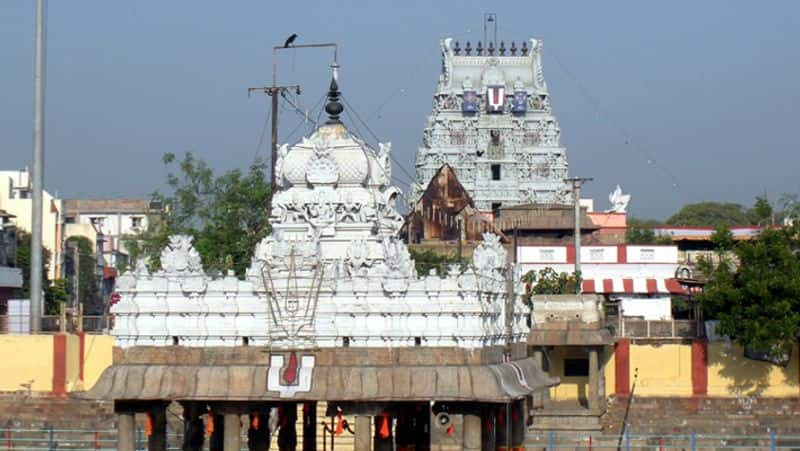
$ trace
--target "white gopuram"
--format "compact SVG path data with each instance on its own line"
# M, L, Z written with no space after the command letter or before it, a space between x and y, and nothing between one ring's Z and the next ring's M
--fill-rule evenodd
M117 279L121 301L113 306L114 326L111 332L118 346L238 346L245 344L277 348L358 346L375 347L440 346L474 348L524 341L527 335L526 310L520 300L521 288L519 268L510 267L506 253L497 236L487 233L468 266L453 265L443 274L418 275L406 245L396 237L403 220L394 207L398 189L391 185L390 144L382 144L377 152L349 133L337 118L342 110L337 86L333 81L326 110L331 119L299 144L281 146L276 169L278 189L274 196L270 218L273 232L258 244L244 280L231 274L217 279L206 275L189 236L173 236L161 255L162 269L152 273L142 264Z
M412 188L411 199L415 203L439 169L446 164L453 168L459 181L467 191L479 210L490 211L500 207L524 204L571 204L571 188L564 180L568 175L567 152L560 139L561 130L550 104L550 97L542 70L542 40L534 39L523 42L519 49L514 42L508 49L502 41L496 49L493 42L484 50L480 41L474 50L468 41L463 49L458 42L448 38L441 42L442 70L434 96L433 107L423 132L422 144L417 153L415 182Z

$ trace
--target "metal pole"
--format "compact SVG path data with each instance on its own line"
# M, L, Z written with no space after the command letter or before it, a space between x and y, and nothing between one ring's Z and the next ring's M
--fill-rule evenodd
M566 182L571 182L572 186L574 206L574 240L575 256L574 271L576 275L579 275L581 270L581 237L580 214L580 193L582 184L593 179L589 177L574 177L565 179ZM579 279L576 288L576 294L580 294L582 291L582 284Z
M278 92L273 85L273 89L271 93L271 109L272 133L271 137L272 141L271 152L271 165L270 180L271 178L269 203L267 213L269 215L271 214L272 200L277 185L277 181L275 174L277 158L278 140Z
M31 256L30 261L30 333L35 334L40 332L42 309L42 282L43 278L42 271L43 262L42 247L43 186L44 154L44 87L45 53L45 13L46 5L45 0L37 0L36 5L35 65L34 84L34 122L33 145L32 192Z

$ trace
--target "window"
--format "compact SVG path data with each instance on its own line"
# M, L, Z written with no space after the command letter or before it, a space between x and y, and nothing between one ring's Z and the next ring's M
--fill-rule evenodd
M502 204L500 203L492 203L491 206L491 208L493 215L494 218L498 218L500 215L500 209Z
M564 359L564 377L584 377L589 375L589 359Z
M523 137L523 144L527 146L535 146L539 144L539 136L538 132L534 131L530 131L532 132L526 132L524 136Z
M465 132L462 130L454 130L450 132L450 144L453 145L464 145L465 143Z
M490 133L491 141L492 145L496 146L500 144L500 131L498 130L491 130Z
M131 226L135 228L139 228L142 226L142 222L143 218L141 217L131 217Z
M492 180L497 181L501 180L501 166L498 164L495 164L491 165L491 172Z

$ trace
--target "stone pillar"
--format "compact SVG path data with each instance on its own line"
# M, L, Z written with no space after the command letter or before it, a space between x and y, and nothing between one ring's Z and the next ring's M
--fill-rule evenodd
M431 448L431 421L430 408L427 402L415 404L414 410L415 451L429 451Z
M148 410L147 413L152 426L151 433L148 438L148 451L167 451L167 431L166 406L162 405L158 405Z
M496 408L495 444L495 449L499 451L508 451L511 444L510 436L511 432L511 414L509 404L499 404Z
M200 405L193 402L187 402L184 406L184 436L182 449L185 451L202 451L205 439L204 436L204 424L200 410Z
M475 414L465 414L463 418L463 449L466 450L475 450L473 451L481 450L482 446L481 429L482 428L480 415Z
M524 400L520 400L513 403L511 409L511 449L514 451L524 451L525 429L525 417Z
M223 422L224 436L224 442L223 447L224 451L240 451L241 443L241 428L240 415L233 413L225 413Z
M209 451L224 451L225 424L223 415L214 414L211 410L208 414L208 421L213 423L213 430L209 439Z
M484 406L482 415L483 425L482 423L481 446L481 451L495 451L496 447L496 441L495 432L496 413L494 407L488 406Z
M248 436L248 451L263 451L269 448L270 436L268 421L269 421L268 415L260 411L256 410L249 415Z
M278 433L278 447L280 451L296 451L297 445L297 435L296 431L297 413L297 403L287 403L279 408L279 419L280 427Z
M354 451L371 451L371 420L369 416L358 415L355 419Z
M534 360L541 370L542 368L543 370L543 352L541 347L536 347L533 349L533 353L532 355Z
M117 414L118 441L117 448L118 451L135 451L136 447L135 417L133 412L123 412Z
M415 422L415 418L412 411L403 411L397 416L396 421L395 435L396 451L411 451L415 450L416 433Z
M303 451L316 451L317 421L316 410L317 412L317 403L313 401L308 401L303 404Z
M590 411L599 411L599 385L600 381L599 372L598 348L593 346L589 348L589 360L588 364L589 366L588 399L588 407Z
M374 417L374 425L375 429L373 445L374 443L373 451L393 451L393 418L385 413L379 415Z

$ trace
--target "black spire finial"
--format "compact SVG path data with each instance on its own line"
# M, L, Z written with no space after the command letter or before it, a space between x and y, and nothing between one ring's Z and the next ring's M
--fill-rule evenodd
M342 124L338 117L343 111L344 109L342 105L339 101L339 97L340 93L338 89L338 85L335 78L332 78L328 94L328 102L325 107L325 111L329 114L329 119L325 124Z

